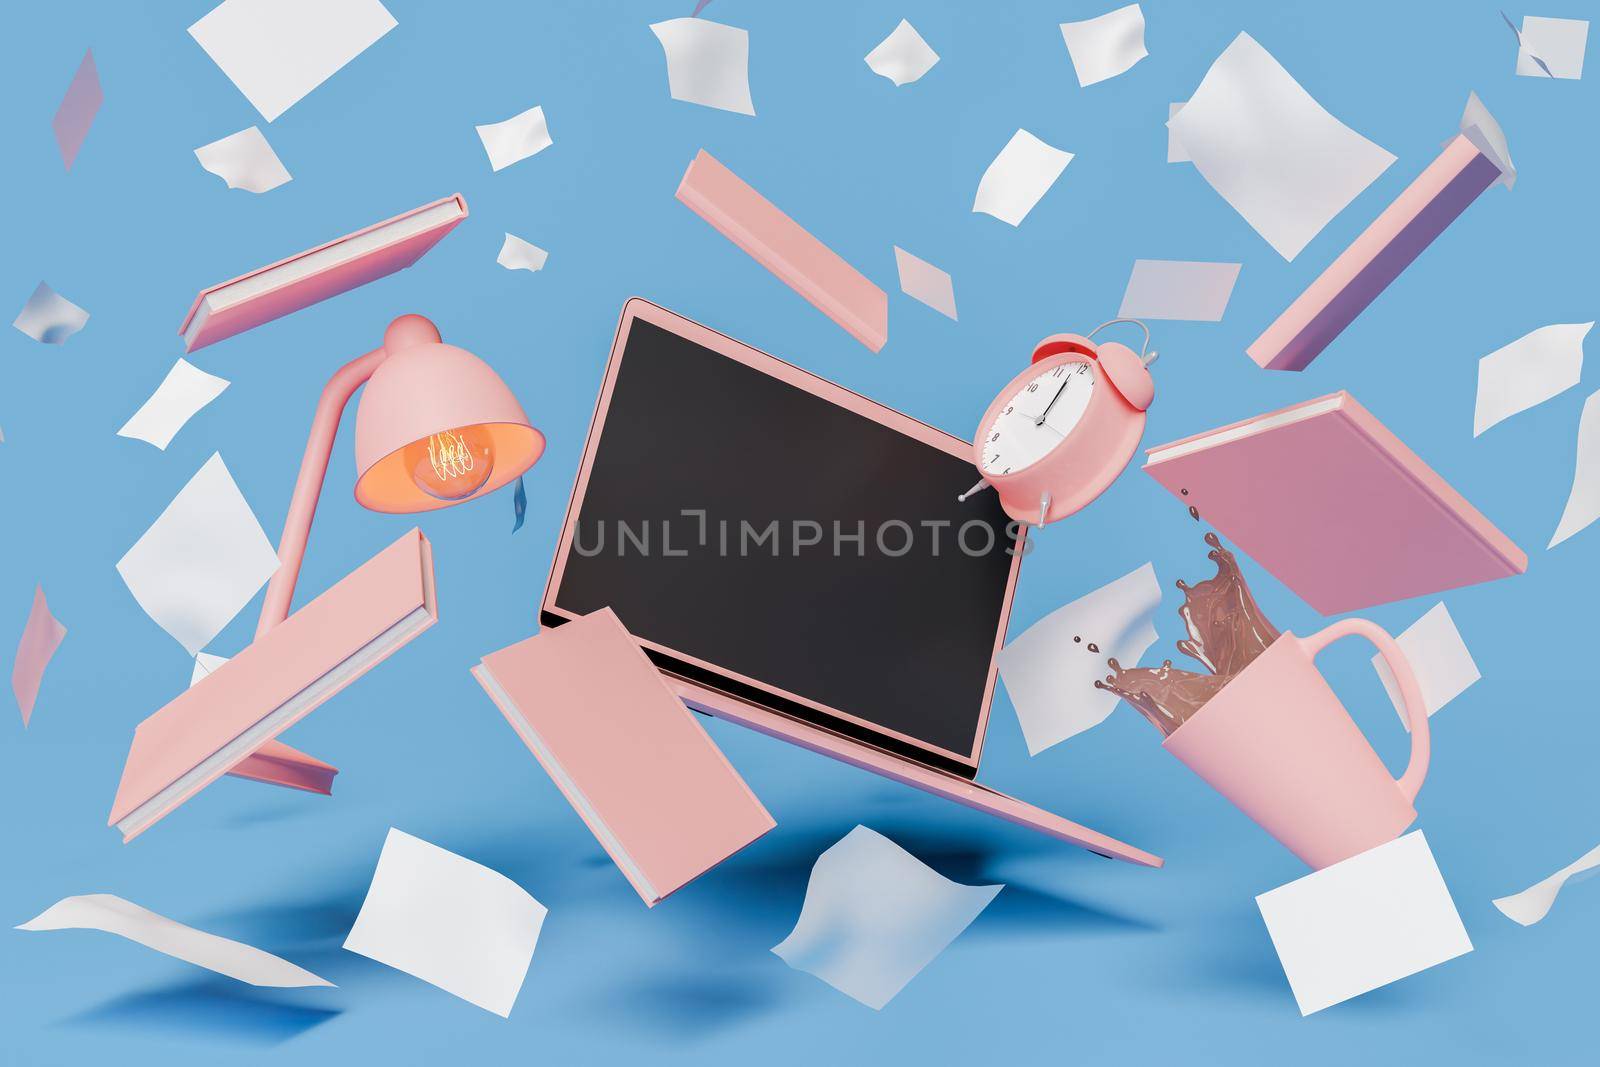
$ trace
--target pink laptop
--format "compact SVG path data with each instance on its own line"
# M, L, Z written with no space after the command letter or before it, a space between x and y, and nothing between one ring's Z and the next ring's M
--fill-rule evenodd
M625 304L541 607L542 625L557 628L609 606L687 705L1114 858L1159 867L1160 858L1091 829L975 782L996 681L995 658L1004 638L1022 555L992 494L956 501L974 478L969 444L648 302L636 298Z
M1526 554L1348 393L1339 392L1150 449L1144 470L1322 614L1335 614L1522 573L1528 564Z
M651 906L772 829L776 823L682 702L675 696L611 610L603 609L485 656L472 673L641 896Z

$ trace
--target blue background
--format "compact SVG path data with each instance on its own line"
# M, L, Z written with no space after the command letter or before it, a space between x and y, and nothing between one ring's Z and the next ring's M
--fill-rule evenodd
M102 934L0 932L0 1057L16 1062L519 1062L1171 1061L1342 1063L1440 1055L1459 1062L1576 1060L1592 1046L1593 961L1600 911L1592 886L1573 886L1542 925L1516 927L1489 900L1535 882L1597 843L1593 658L1597 529L1546 552L1570 483L1578 412L1600 377L1472 439L1477 358L1538 326L1595 317L1596 72L1580 83L1513 77L1515 41L1492 3L1145 3L1151 56L1120 78L1080 89L1056 24L1099 14L1114 2L713 4L705 14L750 30L754 119L672 101L650 22L688 14L693 3L390 3L400 26L269 127L184 31L211 2L9 4L0 127L7 219L0 292L17 309L41 278L93 314L87 328L58 349L0 329L0 648L19 637L36 581L70 632L49 668L30 729L0 714L0 921L21 923L64 895L112 891L179 920L283 954L337 982L338 989L287 993L248 988ZM1136 257L1243 262L1222 324L1161 323L1148 445L1346 387L1531 554L1528 574L1445 596L1485 678L1434 718L1434 767L1419 801L1421 820L1477 949L1468 956L1304 1020L1299 1016L1252 898L1304 873L1296 861L1161 750L1153 730L1131 711L1030 760L1008 700L997 697L981 780L1166 856L1162 872L1109 862L723 723L708 728L779 821L778 830L653 910L645 909L466 672L480 654L529 635L618 312L640 294L963 437L1040 337L1111 318ZM191 662L121 585L113 565L211 453L219 450L271 536L280 529L316 394L338 364L375 346L390 317L418 310L497 367L551 443L529 478L527 527L513 536L510 493L420 518L436 548L442 622L285 736L343 769L331 800L223 779L129 847L104 825L133 726L187 684ZM1284 263L1188 166L1165 164L1167 102L1185 98L1240 29L1253 34L1331 112L1399 158L1292 263ZM550 919L510 1022L341 948L391 824L508 874L550 907ZM792 927L814 856L862 821L955 879L1009 884L986 914L879 1014L768 953ZM472 217L413 269L198 352L195 363L233 383L163 451L113 435L173 364L181 316L201 287L456 190ZM1242 348L1438 152L1474 88L1506 128L1521 177L1514 192L1491 189L1304 374L1265 374ZM891 341L872 355L672 199L682 169L705 147L891 292ZM1134 470L1085 513L1046 530L1023 568L1012 630L1150 559L1166 587L1161 648L1179 637L1172 580L1208 574L1199 530L1152 480ZM347 415L299 584L303 603L412 525L356 506ZM969 211L980 174L1019 125L1078 156L1019 229ZM295 179L263 197L229 189L195 163L194 147L259 124ZM1391 767L1403 763L1406 739L1358 641L1324 656L1328 674ZM86 46L94 47L107 98L73 170L63 174L48 122ZM548 114L554 147L493 174L472 128L538 105ZM922 81L897 90L861 60L905 16L943 57ZM898 293L894 243L954 275L959 324ZM1251 579L1278 625L1306 634L1326 621L1252 565ZM506 230L550 250L543 273L505 272L493 262ZM1436 601L1425 597L1364 613L1397 633ZM249 641L258 600L211 647L229 655ZM1585 4L1566 0L1538 13L1583 17Z

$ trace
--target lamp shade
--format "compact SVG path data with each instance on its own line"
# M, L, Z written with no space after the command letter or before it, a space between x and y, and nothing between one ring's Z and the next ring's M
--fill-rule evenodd
M366 384L356 413L356 500L371 510L394 513L433 510L486 494L516 479L536 462L545 448L545 438L530 422L511 390L485 362L464 349L441 342L435 327L421 316L402 316L385 333L385 357ZM408 445L476 428L474 439L488 443L492 464L489 475L475 491L456 499L441 499L420 487L405 454Z

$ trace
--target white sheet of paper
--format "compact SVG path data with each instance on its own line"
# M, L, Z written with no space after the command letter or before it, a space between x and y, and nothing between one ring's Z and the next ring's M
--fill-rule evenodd
M195 658L189 686L192 687L215 671L220 666L228 661L228 657L224 657L201 652Z
M187 29L192 37L267 121L271 122L395 27L397 22L379 0L226 0Z
M255 986L286 988L333 986L330 982L279 957L249 945L192 928L108 893L66 897L33 919L15 928L33 932L73 929L97 930L117 935L174 958Z
M1579 383L1584 359L1583 342L1593 326L1593 321L1586 323L1549 325L1535 330L1480 359L1473 432L1475 437L1507 418L1552 398Z
M1167 130L1167 163L1186 162L1191 162L1191 158L1184 149L1171 126L1171 121L1182 109L1185 102L1174 102L1169 104L1169 116Z
M948 880L878 832L859 825L818 857L810 876L800 915L791 934L771 950L791 967L813 975L865 1005L880 1010L938 955L993 901L1003 885L970 886Z
M1121 698L1093 684L1108 675L1107 659L1116 658L1125 667L1135 666L1158 637L1152 620L1161 600L1161 589L1152 564L1147 563L1128 574L1048 614L1006 645L998 656L999 671L1016 710L1031 756L1105 721Z
M901 288L904 293L940 312L953 320L958 319L952 280L948 273L895 245L894 249Z
M1516 75L1542 78L1581 79L1589 24L1587 20L1530 16L1524 16L1516 65ZM1549 72L1539 66L1533 57L1543 61Z
M667 20L650 26L662 46L666 59L670 94L673 99L746 115L755 115L748 80L749 37L746 30L694 17Z
M1502 171L1499 183L1508 189L1514 188L1517 172L1510 155L1506 137L1498 122L1474 92L1470 93L1457 129Z
M118 432L118 436L146 441L162 451L191 417L221 394L230 385L229 381L202 371L180 357L154 393L124 425Z
M1585 528L1600 518L1600 390L1589 396L1583 407L1578 430L1577 455L1573 481L1569 496L1556 530L1548 546L1552 548Z
M1437 604L1395 638L1416 678L1429 717L1480 679L1481 673L1443 602ZM1372 663L1405 728L1410 729L1397 682L1381 655L1373 655Z
M908 21L902 19L893 32L865 56L865 62L873 72L892 81L897 87L918 81L938 62L940 58Z
M1136 260L1118 313L1119 317L1216 322L1222 319L1241 267L1238 263L1144 260Z
M542 106L536 106L500 123L474 126L495 172L512 164L536 154L553 144Z
M230 189L240 189L259 194L289 182L292 177L257 126L251 127L196 149L195 154L203 169L222 178Z
M276 571L279 559L220 456L214 453L117 564L118 572L145 612L194 656L217 636Z
M1080 86L1088 86L1123 73L1148 55L1144 42L1145 20L1139 4L1134 3L1088 20L1059 24Z
M1241 32L1216 60L1183 109L1168 124L1206 181L1283 257L1291 261L1322 228L1393 163L1395 157L1332 117L1255 39Z
M519 269L536 272L542 269L548 258L548 251L507 232L501 249L497 257L497 263L508 270L515 270Z
M1418 830L1255 897L1303 1017L1472 951L1472 945L1422 831Z
M368 894L343 947L410 974L502 1017L509 1017L529 967L548 909L516 884L495 871L397 829L389 829Z
M1523 926L1529 926L1545 918L1565 884L1570 880L1600 868L1600 846L1597 846L1572 863L1525 890L1509 896L1495 899L1491 902L1505 915Z
M987 213L1013 226L1018 226L1059 177L1073 158L1073 154L1051 146L1024 129L1019 129L987 168L980 181L972 211Z
M40 282L13 323L14 327L40 343L59 344L83 328L89 318L89 313L58 294L46 283Z

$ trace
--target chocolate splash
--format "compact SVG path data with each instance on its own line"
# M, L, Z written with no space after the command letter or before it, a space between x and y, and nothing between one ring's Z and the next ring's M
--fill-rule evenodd
M1252 596L1233 553L1223 547L1215 532L1205 534L1209 557L1217 566L1217 574L1192 586L1181 580L1176 583L1186 598L1178 610L1189 636L1177 643L1178 650L1198 661L1206 670L1206 674L1175 668L1168 659L1158 668L1123 668L1114 658L1107 661L1113 673L1095 684L1129 702L1166 736L1171 734L1279 637L1279 631L1270 623Z

